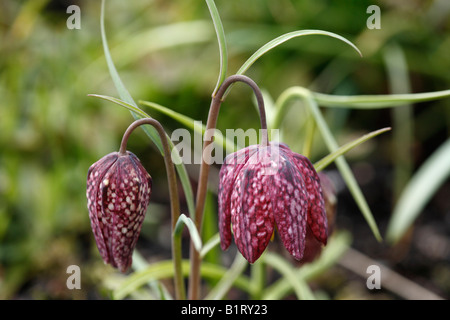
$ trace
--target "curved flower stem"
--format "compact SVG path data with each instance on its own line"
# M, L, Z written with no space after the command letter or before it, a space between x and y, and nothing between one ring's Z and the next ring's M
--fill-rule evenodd
M157 120L150 118L143 118L133 122L127 129L123 136L119 151L119 154L122 155L126 153L126 147L128 139L134 129L144 124L148 124L154 127L157 131L161 139L162 145L164 152L164 158L167 174L171 207L171 213L172 233L174 232L176 224L180 215L180 207L178 193L176 176L174 166L171 157L171 152L165 131L162 126ZM185 288L183 283L182 266L181 243L181 238L174 237L172 240L172 252L174 267L174 278L176 294L176 299L185 299L186 297Z
M267 146L269 142L263 96L259 88L255 82L247 76L241 75L232 75L225 80L212 98L206 126L206 132L211 129L215 129L220 108L225 93L231 84L238 82L244 82L252 88L256 97L259 110L262 134L260 145ZM206 195L207 193L207 185L209 172L209 168L211 161L211 155L205 152L210 144L213 143L213 138L205 140L203 145L202 160L199 177L196 201L195 224L200 234L201 232ZM191 241L190 253L191 269L189 281L189 298L193 300L199 299L200 295L200 269L201 259L200 254L195 248Z

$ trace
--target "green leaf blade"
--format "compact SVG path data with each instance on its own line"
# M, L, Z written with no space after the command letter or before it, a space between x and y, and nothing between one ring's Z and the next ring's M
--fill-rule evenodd
M322 35L332 37L340 40L346 43L352 47L362 56L360 50L351 42L345 38L339 35L334 33L321 30L300 30L287 33L282 35L270 41L264 45L253 54L242 66L237 72L236 74L244 74L258 59L271 50L284 43L294 38L309 35Z
M363 143L383 133L391 130L391 128L383 128L369 133L342 146L337 150L332 152L314 164L315 169L319 172L325 168L339 157L343 155L347 152L358 146Z
M175 120L184 125L188 128L192 130L201 135L205 134L206 126L202 124L202 126L196 125L196 120L185 115L177 112L172 109L166 107L153 102L145 101L139 101L140 104L144 105L160 112L166 115L171 117ZM231 140L225 137L217 130L214 136L214 143L218 145L219 147L223 147L227 150L231 150L235 151L240 148Z
M359 109L377 109L401 106L410 103L417 103L435 100L450 97L450 90L443 90L441 91L422 93L399 94L377 95L356 95L352 96L336 95L332 95L314 92L311 92L312 97L319 105L327 107L339 107Z
M178 219L175 226L174 232L174 237L180 237L183 230L183 226L187 227L193 243L196 249L199 253L202 249L202 241L194 222L188 217L184 214L181 214Z
M226 77L228 61L228 56L226 42L225 34L223 26L219 13L215 4L214 0L206 0L207 5L209 9L216 33L217 38L219 47L220 60L220 64L219 77L215 88L213 92L214 96L218 89L225 79Z
M425 162L414 175L403 191L393 211L387 230L387 240L391 243L397 242L405 233L408 228L409 228L439 187L450 175L450 138L445 143L440 146Z

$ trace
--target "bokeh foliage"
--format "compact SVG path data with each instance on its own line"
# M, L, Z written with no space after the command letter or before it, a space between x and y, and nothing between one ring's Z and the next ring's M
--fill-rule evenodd
M88 167L103 155L117 149L121 135L132 119L128 112L86 95L92 92L117 96L105 63L99 28L100 1L4 0L0 5L0 298L100 298L102 294L95 285L104 273L113 271L101 263L91 233L85 200L85 180ZM284 44L257 62L247 73L272 97L277 97L285 88L296 85L308 87L318 92L341 94L391 94L385 60L387 50L393 46L401 48L407 64L411 92L428 92L448 89L450 85L450 18L450 7L446 1L375 1L382 11L381 30L366 29L367 7L375 2L356 0L344 1L246 0L244 11L242 1L216 1L226 32L229 54L229 73L235 72L249 56L264 43L286 32L302 29L321 29L341 34L354 42L363 53L363 59L357 56L342 43L326 37L309 37ZM133 97L166 105L192 118L205 121L212 91L217 80L218 66L217 42L205 2L191 0L111 1L107 2L106 28L112 56L124 82ZM136 134L128 145L142 160L160 187L155 188L151 207L152 213L146 220L142 242L154 249L154 257L167 257L167 191L163 162L143 134ZM392 168L395 164L392 154L391 137L387 134L349 156L362 173L362 179L367 178L361 168L376 172L381 190L374 190L367 184L368 199L377 220L388 219L394 202ZM410 158L412 169L418 168L450 135L450 111L448 99L414 106L410 121L414 123L413 142L405 152ZM391 110L361 110L329 109L325 113L333 132L342 144L364 133L392 125ZM218 128L223 132L228 128L258 128L260 122L250 108L251 96L238 85L228 97L219 117ZM284 123L285 141L293 150L300 151L303 132L299 125L304 113L298 108L291 108ZM449 185L447 180L428 211L448 238L449 208L448 201ZM72 292L66 289L66 267L72 264L82 265L84 291ZM71 4L79 4L82 14L82 30L67 30L65 8ZM171 132L180 125L164 115L149 112ZM348 220L361 219L352 203L342 205ZM318 138L311 159L318 160L327 150Z

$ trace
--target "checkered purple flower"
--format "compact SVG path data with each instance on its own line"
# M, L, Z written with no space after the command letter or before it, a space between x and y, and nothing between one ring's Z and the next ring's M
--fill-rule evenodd
M253 145L226 156L220 172L219 191L218 195L219 205L219 225L222 249L226 250L231 243L232 229L237 247L244 257L251 263L255 262L266 248L276 227L284 245L291 255L297 260L301 260L305 251L306 233L308 228L315 238L325 245L327 241L327 219L319 176L310 161L305 157L292 151L284 144L272 143L267 146Z
M115 152L109 154L99 160L89 168L87 179L87 197L90 221L98 249L105 263L110 264L124 273L132 264L132 253L135 248L150 198L152 185L152 179L135 155L127 150L126 155Z

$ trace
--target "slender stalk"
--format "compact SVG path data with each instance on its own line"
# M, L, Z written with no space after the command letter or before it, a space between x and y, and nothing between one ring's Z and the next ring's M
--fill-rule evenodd
M224 80L224 81L212 98L206 126L206 130L215 129L220 108L225 93L231 84L238 82L244 82L252 88L256 97L260 115L261 127L263 133L261 145L267 146L269 142L265 110L263 96L259 88L255 82L247 76L241 75L233 75ZM196 201L196 206L195 223L199 233L201 233L204 209L207 191L207 186L209 171L209 163L211 163L211 155L206 152L208 146L213 142L213 137L209 140L205 140L203 145L202 160L199 177ZM200 296L200 272L201 258L199 253L191 241L191 245L190 249L191 255L190 259L191 263L191 269L189 281L189 298L193 300L198 300Z
M164 158L168 180L170 201L171 205L171 212L172 234L174 233L175 227L180 215L180 209L178 192L176 176L174 166L171 157L171 152L166 134L163 127L157 120L150 118L143 118L133 122L127 129L123 136L119 151L119 154L124 155L126 152L127 141L132 132L138 127L145 124L153 126L160 136L164 154ZM183 282L182 266L181 243L181 238L174 237L172 240L172 252L174 267L174 278L176 298L185 300L186 296L185 289Z

